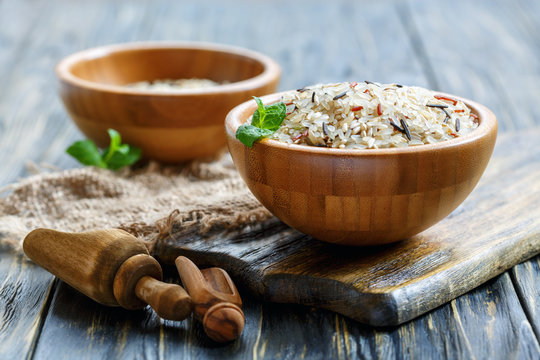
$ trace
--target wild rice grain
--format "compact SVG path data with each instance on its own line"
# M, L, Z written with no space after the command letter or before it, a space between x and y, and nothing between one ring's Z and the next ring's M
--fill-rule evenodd
M409 141L412 140L411 134L408 126L404 119L400 119L400 122L404 131L405 134Z
M376 83L369 81L365 80L364 82L367 84L372 85L376 85L374 86L380 87L380 85Z
M345 91L335 96L334 97L333 99L334 101L339 99L343 97L347 94L347 91Z
M447 110L445 109L447 108L442 108L440 109L444 112L446 116L444 120L444 123L447 123L450 118L451 120L451 117Z
M448 108L448 105L434 104L426 104L426 106L430 107L434 107L444 109Z
M404 129L403 129L396 124L390 119L389 119L391 126L392 126L398 131L403 133L404 131Z

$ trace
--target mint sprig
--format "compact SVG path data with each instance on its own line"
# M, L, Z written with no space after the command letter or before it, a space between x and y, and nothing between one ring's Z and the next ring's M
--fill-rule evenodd
M87 140L77 141L67 148L66 152L84 165L95 166L101 168L113 170L117 170L125 166L133 165L141 156L141 149L127 144L122 144L119 132L113 129L107 129L110 139L110 145L100 153L100 151L92 140Z
M271 135L278 129L286 116L286 105L282 102L276 103L269 105L264 105L258 97L253 97L256 102L258 107L253 114L251 124L244 124L239 127L236 132L236 138L245 145L251 148L253 143Z

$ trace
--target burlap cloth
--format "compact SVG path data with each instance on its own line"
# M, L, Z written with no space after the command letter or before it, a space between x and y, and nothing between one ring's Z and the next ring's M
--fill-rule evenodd
M109 228L121 228L146 241L150 250L159 238L173 229L185 230L190 226L203 233L217 226L234 228L258 221L263 221L272 216L251 194L235 169L229 154L225 152L212 159L197 160L182 166L165 166L152 163L138 169L126 169L116 172L91 167L37 174L24 179L1 190L5 195L0 194L0 247L21 251L21 243L27 233L36 228L43 227L72 232Z

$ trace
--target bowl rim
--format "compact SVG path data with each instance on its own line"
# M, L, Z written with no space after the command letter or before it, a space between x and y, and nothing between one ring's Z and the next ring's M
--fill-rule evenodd
M74 86L99 91L137 96L170 96L215 95L220 95L233 92L238 92L259 87L269 83L280 77L281 71L279 64L268 56L256 51L236 46L209 42L187 41L143 41L105 45L86 49L67 56L60 60L55 67L55 71L59 80L66 82ZM80 78L72 74L72 66L83 60L90 60L111 55L117 53L136 50L157 50L155 49L175 50L192 49L226 53L248 58L263 65L263 70L259 75L240 81L208 88L192 89L179 89L172 91L164 91L133 89L125 86L100 83Z
M454 98L465 103L479 118L479 126L473 131L465 135L455 138L432 144L426 144L414 146L374 149L344 149L301 145L284 143L277 140L266 138L254 143L251 149L268 147L308 154L317 154L331 156L346 156L350 157L359 156L383 156L426 152L457 147L468 143L472 143L492 134L497 132L497 119L493 112L483 105L471 100L451 94L435 91L435 94ZM250 100L238 105L227 114L225 121L225 127L228 138L234 141L240 142L235 135L237 128L244 123L257 107L255 101ZM293 92L297 90L290 90L272 94L261 97L261 101L265 104L270 104L279 101L284 94Z

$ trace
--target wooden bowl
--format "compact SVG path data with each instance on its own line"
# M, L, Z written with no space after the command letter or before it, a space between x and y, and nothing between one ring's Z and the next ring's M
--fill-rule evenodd
M351 150L315 147L282 143L275 140L265 139L249 149L235 138L236 129L248 119L257 107L254 101L248 101L234 108L226 117L226 130L229 149L236 167L251 191L266 208L288 225L313 237L327 242L351 245L378 245L405 239L426 229L445 217L457 207L475 187L485 169L493 150L497 131L497 121L493 113L482 105L451 95L465 102L479 118L479 127L467 135L440 143L403 148ZM282 94L274 94L261 98L267 104L279 101Z
M179 162L214 153L225 146L223 121L228 111L238 104L251 98L274 92L280 76L280 69L277 63L268 57L250 50L216 44L172 42L151 42L107 46L86 50L67 57L57 65L56 71L60 81L60 95L69 113L80 130L101 147L108 147L109 140L106 130L111 127L120 132L125 142L142 148L143 156L165 162ZM184 78L203 78L226 84L210 88L192 89L180 89L172 93L133 89L124 85L132 83L160 79L180 79Z

